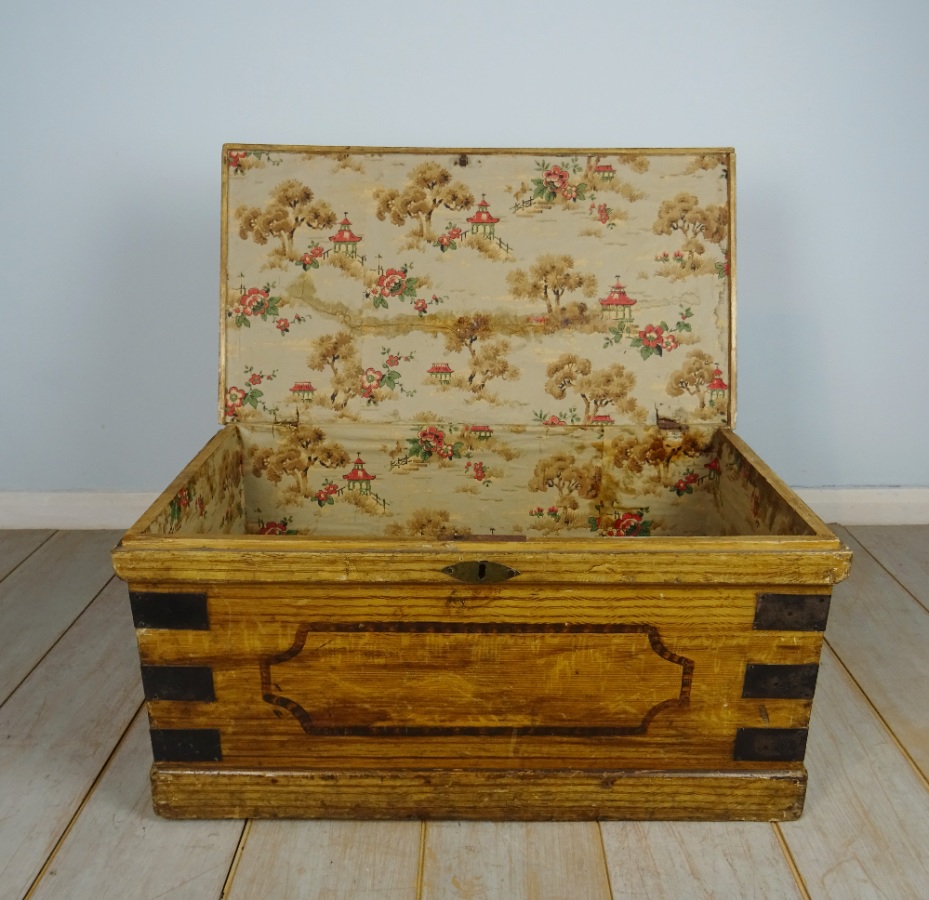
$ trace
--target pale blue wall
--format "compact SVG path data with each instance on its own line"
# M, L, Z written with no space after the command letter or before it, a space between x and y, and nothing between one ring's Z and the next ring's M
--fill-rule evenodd
M143 491L163 488L215 429L220 151L222 142L477 146L735 146L738 152L739 432L793 485L928 485L927 314L929 263L929 4L925 0L733 2L515 2L476 0L361 2L47 2L6 4L0 19L0 490L89 489Z

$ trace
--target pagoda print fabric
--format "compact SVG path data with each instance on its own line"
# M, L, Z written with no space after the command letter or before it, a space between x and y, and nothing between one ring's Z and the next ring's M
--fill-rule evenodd
M224 149L223 344L222 420L242 426L250 531L443 536L476 532L532 535L649 534L690 499L695 523L704 516L719 463L712 446L714 427L731 422L731 155L730 151L412 151L242 147Z
M459 153L225 149L226 224L224 238L225 422L418 422L441 415L460 422L530 425L548 420L597 424L646 424L658 416L683 422L720 423L728 420L730 206L728 153L594 153L562 155L539 151Z

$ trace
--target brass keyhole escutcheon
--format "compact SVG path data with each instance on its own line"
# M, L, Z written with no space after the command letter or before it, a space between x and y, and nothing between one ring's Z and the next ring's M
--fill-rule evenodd
M483 560L471 560L457 563L443 568L442 572L462 582L476 584L485 584L500 583L520 574L516 569L494 562Z

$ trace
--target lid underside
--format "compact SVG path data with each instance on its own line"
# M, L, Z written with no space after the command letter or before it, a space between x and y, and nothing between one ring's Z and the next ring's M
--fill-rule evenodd
M230 145L224 148L222 282L221 422L413 423L458 422L477 428L499 425L734 425L733 151L727 150L403 150Z

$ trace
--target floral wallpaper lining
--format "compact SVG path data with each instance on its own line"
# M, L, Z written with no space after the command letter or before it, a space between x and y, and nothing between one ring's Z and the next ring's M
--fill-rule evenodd
M287 149L226 148L223 300L225 357L222 415L224 422L422 422L440 416L448 422L529 425L552 419L572 424L655 424L660 417L682 423L725 424L731 420L730 329L730 152L522 151L478 152Z
M155 534L221 534L244 533L246 517L242 443L235 429L226 429L225 438L220 445L176 492L146 530Z
M235 532L274 535L456 539L620 538L671 535L798 533L798 517L732 448L717 429L732 422L731 151L408 151L225 147L222 311L224 351L221 417L233 435L175 496L149 529L160 533Z
M721 477L718 492L717 503L724 522L723 535L790 535L799 536L813 533L810 528L767 479L734 447L727 441L720 441L718 458Z
M147 529L157 534L240 533L321 537L529 540L551 538L617 538L658 536L803 535L811 532L792 508L718 430L700 429L666 432L657 427L523 426L468 426L437 422L398 426L335 424L331 426L227 426L228 439L196 470Z
M248 529L253 532L278 531L318 535L446 538L483 536L501 538L594 537L618 532L643 536L670 529L675 533L701 533L715 504L711 485L717 474L709 433L664 443L656 428L593 428L581 426L464 426L439 421L408 426L334 425L244 429L246 493L249 499Z

